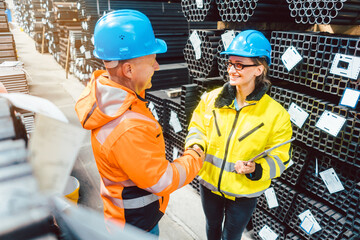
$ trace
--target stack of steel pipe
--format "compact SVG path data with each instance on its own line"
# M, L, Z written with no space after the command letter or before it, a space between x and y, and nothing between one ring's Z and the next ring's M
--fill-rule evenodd
M0 32L9 32L9 26L7 16L5 12L5 2L1 2L0 0Z
M216 0L217 5L222 22L246 22L249 20L252 22L269 22L267 21L276 22L282 22L291 20L288 5L285 1L281 0L276 0L272 1L266 0L242 0L236 1L220 0Z
M214 77L219 75L216 56L217 54L217 48L219 44L223 30L194 30L190 30L189 36L195 32L195 31L199 37L201 42L200 49L201 53L200 58L196 59L195 49L191 42L189 37L184 49L184 54L185 60L188 65L189 73L191 77L197 78L201 78Z
M220 20L220 18L215 0L201 0L200 2L197 0L182 0L181 3L183 13L188 22L193 22L212 21L216 21Z
M160 64L160 68L159 70L154 72L154 74L152 78L152 90L156 90L163 89L179 87L184 84L188 84L189 82L189 77L187 65L184 63L173 63L171 64Z
M14 3L14 7L15 13L14 15L19 26L24 32L29 34L30 32L30 26L31 19L29 1L27 0L16 0L18 1L13 1Z
M290 10L290 15L294 18L296 23L307 24L352 24L356 25L360 24L359 14L360 8L360 4L358 0L321 0L317 1L299 0L286 0L289 4L288 6Z
M355 89L360 89L360 87L355 80L343 76L335 75L329 72L336 54L339 53L352 56L360 57L360 38L353 36L340 36L324 34L309 33L287 32L273 31L271 39L272 51L272 64L270 67L269 76L273 78L288 81L297 84L306 86L316 91L326 93L337 96L342 96L346 86ZM299 64L289 71L288 71L283 63L281 58L284 53L290 46L295 47L303 59Z

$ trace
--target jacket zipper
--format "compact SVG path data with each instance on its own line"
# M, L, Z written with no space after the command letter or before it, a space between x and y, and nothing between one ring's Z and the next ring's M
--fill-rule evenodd
M225 197L223 193L222 193L220 188L222 177L224 170L225 165L228 154L228 151L230 140L233 134L236 124L237 121L241 110L240 110L236 112L236 114L229 136L227 140L225 151L224 159L223 160L219 177L218 188L219 191L223 197Z
M217 122L217 118L216 115L215 110L211 111L213 112L215 124L217 130L218 136L222 136L221 135L220 129Z
M263 121L262 123L252 129L240 137L238 139L239 142L243 140L250 135L263 126L264 126L264 125Z

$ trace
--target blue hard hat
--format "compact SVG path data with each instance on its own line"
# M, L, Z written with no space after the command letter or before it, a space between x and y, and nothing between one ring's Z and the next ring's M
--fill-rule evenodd
M135 58L152 54L165 53L167 50L167 45L165 41L155 38L152 26L148 17L139 11L123 9L111 12L105 15L98 20L95 26L94 35L94 49L93 53L95 57L104 60L112 61L115 60L123 60Z
M246 30L239 33L233 40L229 46L226 51L221 52L220 54L225 54L246 57L265 57L269 66L271 63L271 47L270 43L267 39L261 32L254 30Z

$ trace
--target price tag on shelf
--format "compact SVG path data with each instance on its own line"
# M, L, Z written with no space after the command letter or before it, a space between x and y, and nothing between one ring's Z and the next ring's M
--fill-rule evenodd
M329 111L325 110L318 121L315 125L317 127L321 129L335 137L336 137L346 121L346 119L333 113Z
M231 30L221 35L221 37L224 47L225 51L226 51L232 41L235 37L235 33L234 30Z
M279 206L275 192L274 188L272 187L268 188L264 193L268 204L269 209L274 208Z
M300 107L294 103L291 103L289 107L288 112L290 115L290 119L294 124L300 128L302 127L309 115L307 112Z
M326 186L331 194L334 193L344 190L344 188L334 169L332 168L329 169L319 173Z
M262 229L258 233L260 237L264 240L276 240L278 238L278 234L275 233L268 225L264 225Z
M291 46L290 46L281 57L282 61L289 72L302 60L302 57L298 52L295 47Z
M353 108L356 108L356 106L358 102L360 95L360 91L358 90L347 88L346 88L341 99L340 104L341 105Z

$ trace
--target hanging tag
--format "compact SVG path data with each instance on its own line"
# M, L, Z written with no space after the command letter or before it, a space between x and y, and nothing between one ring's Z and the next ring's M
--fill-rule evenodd
M268 188L264 193L268 204L269 209L270 208L271 209L279 206L275 192L273 187Z
M276 240L278 238L278 234L275 233L268 225L264 225L261 230L260 230L258 234L259 234L260 237L264 240Z
M175 132L176 133L180 132L182 129L181 125L176 113L175 112L171 110L171 114L169 124L170 122L170 124L173 128Z
M231 30L221 35L221 38L224 46L225 52L232 41L235 37L235 33L234 30Z
M330 193L330 194L338 192L344 190L344 188L334 169L332 168L329 169L319 173L321 174L320 175L325 184L328 189Z
M201 57L201 41L199 36L196 30L194 30L190 36L190 38L189 39L193 47L195 52L195 56L196 60L200 59Z
M356 106L358 102L360 94L360 91L358 90L347 88L346 88L341 99L340 104L341 105L353 108L356 108Z
M92 35L91 40L91 41L94 46L94 35Z
M85 58L87 59L91 59L91 52L90 51L86 51L85 54Z
M346 119L333 113L329 111L325 110L318 121L315 125L317 127L330 134L335 137L336 137L346 121Z
M302 57L298 52L295 47L291 46L290 46L281 57L282 61L289 72L290 71L291 71L294 66L299 63L302 59Z
M290 115L290 119L294 124L300 128L302 127L309 115L309 114L300 107L294 103L291 103L290 108L289 106L288 112Z
M173 161L177 159L179 155L179 149L175 147L173 147Z
M196 0L196 4L197 8L203 8L203 0Z
M159 118L157 114L157 112L153 103L153 102L150 101L148 107L157 121L159 120Z
M356 80L359 74L360 68L360 57L353 56L337 53L334 58L330 71L330 73L350 78Z
M83 53L86 51L84 46L82 45L80 48L80 52Z
M319 159L315 158L315 176L318 177L318 160Z
M311 210L306 210L298 216L302 222L300 226L304 231L311 235L321 230L321 227L310 211Z

